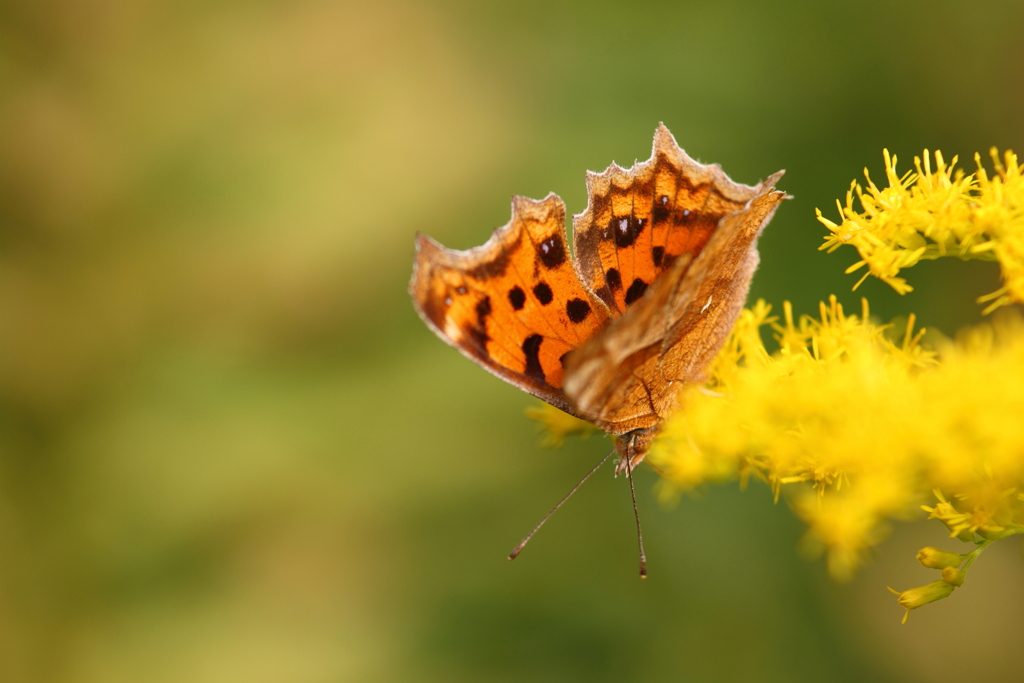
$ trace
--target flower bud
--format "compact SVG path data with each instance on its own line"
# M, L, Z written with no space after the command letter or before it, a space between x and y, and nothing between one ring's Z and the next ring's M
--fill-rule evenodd
M962 563L962 558L960 554L941 550L930 546L921 549L917 554L917 558L922 565L929 568L935 568L942 569L948 567L957 567Z
M954 587L957 587L963 584L964 580L964 574L957 567L948 566L943 568L941 573L943 581Z
M942 580L931 583L921 587L911 589L898 593L898 601L900 605L908 609L913 609L946 597L953 591L954 586Z
M949 596L956 586L943 580L939 580L923 586L900 592L890 587L889 590L898 595L897 602L907 610L903 620L905 624L910 610Z

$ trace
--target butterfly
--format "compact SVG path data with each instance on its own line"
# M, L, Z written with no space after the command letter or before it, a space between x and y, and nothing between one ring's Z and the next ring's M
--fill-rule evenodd
M663 419L676 408L681 387L705 382L709 368L741 311L758 261L757 240L786 193L774 189L782 170L753 187L735 183L716 165L703 165L688 157L663 123L656 129L651 158L626 170L613 163L602 173L587 172L588 207L572 220L572 254L566 241L565 204L553 192L540 201L513 196L511 220L479 247L463 251L449 249L419 233L409 294L420 317L436 335L492 374L570 414L590 422L615 437L616 473L630 472L644 459Z

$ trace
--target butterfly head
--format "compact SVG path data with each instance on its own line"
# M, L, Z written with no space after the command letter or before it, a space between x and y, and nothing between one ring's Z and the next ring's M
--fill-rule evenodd
M643 461L660 429L660 424L649 428L637 429L617 436L614 443L616 451L620 458L619 462L616 464L615 475L624 474L629 470L634 469Z

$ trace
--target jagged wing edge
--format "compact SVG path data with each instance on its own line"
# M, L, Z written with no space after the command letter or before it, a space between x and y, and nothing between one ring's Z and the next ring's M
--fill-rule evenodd
M625 174L635 180L652 171L659 152L666 154L686 175L700 181L708 181L722 194L738 202L746 203L756 196L770 179L753 187L733 181L721 168L719 164L702 164L694 160L679 146L671 132L663 123L659 123L654 135L651 157L644 161L635 161L633 165L626 169L613 162L601 173L590 171L586 173L587 207L580 213L572 216L573 231L570 236L573 247L573 264L582 285L596 298L601 298L589 287L581 266L577 225L589 223L593 207L593 198L598 191L603 194L616 175Z

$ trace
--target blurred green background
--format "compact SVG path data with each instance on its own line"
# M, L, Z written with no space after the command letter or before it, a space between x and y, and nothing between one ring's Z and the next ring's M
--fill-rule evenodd
M753 294L807 313L832 292L852 306L863 292L883 320L910 311L947 334L981 318L973 298L996 287L994 264L924 263L909 274L917 291L901 300L875 281L851 294L853 253L822 255L815 206L836 218L834 203L866 164L882 180L881 148L897 153L905 170L925 146L967 159L993 145L1024 151L1024 2L1008 1L573 3L47 0L0 4L0 681L847 681L1016 680L1024 663L1024 564L1013 542L991 548L955 597L915 613L906 627L886 583L904 589L934 579L912 559L918 547L945 541L939 524L902 525L853 584L837 586L795 551L802 527L761 485L718 487L668 508L655 502L656 475L646 467L637 476L652 578L639 582L628 488L605 470L559 513L514 564L503 557L610 444L597 436L548 451L523 410L532 400L474 366L435 338L416 318L406 293L416 230L458 249L477 245L509 218L509 195L561 194L573 214L585 208L584 171L647 158L655 125L663 120L690 154L749 184L785 167L781 188L792 194L765 234Z

